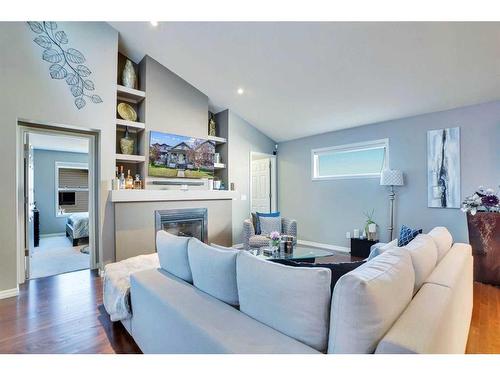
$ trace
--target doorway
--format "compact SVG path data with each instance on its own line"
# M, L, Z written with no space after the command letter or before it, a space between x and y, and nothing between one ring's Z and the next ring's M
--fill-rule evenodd
M256 152L250 152L250 206L251 212L260 212L267 213L276 211L277 207L276 188L276 156L274 155Z
M95 205L97 193L95 185L95 135L25 126L20 126L21 135L23 168L24 212L24 251L21 255L24 274L24 280L50 276L85 269L92 269L97 267L95 232Z

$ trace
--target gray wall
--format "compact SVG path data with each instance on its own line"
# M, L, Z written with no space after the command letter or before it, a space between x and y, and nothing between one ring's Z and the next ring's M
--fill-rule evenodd
M208 97L200 91L178 76L149 56L146 56L144 61L140 64L145 64L146 76L145 84L146 96L145 119L148 130L153 130L177 134L202 138L206 138L208 134Z
M250 151L272 154L274 150L275 142L229 109L228 122L228 145L229 167L229 182L234 184L240 196L245 195L247 200L238 199L233 201L232 222L233 220L233 243L238 244L243 242L242 231L243 233L243 220L250 216Z
M34 198L40 213L40 234L44 234L65 233L66 217L56 217L55 200L55 162L71 162L88 163L88 154L68 152L43 150L35 149L33 153L34 167Z
M279 146L279 200L282 214L298 219L299 238L306 240L340 246L349 246L345 233L364 226L364 212L375 208L375 220L379 225L382 240L388 240L387 226L389 215L388 190L379 184L379 179L364 179L311 181L311 149L384 138L390 138L390 168L405 171L405 186L397 188L397 200L395 211L397 231L403 223L427 231L438 225L448 226L456 241L468 241L465 215L458 209L447 209L427 208L426 143L426 130L459 126L461 133L461 197L469 196L479 184L496 188L500 182L500 101L396 120L328 133L282 143Z
M17 198L22 196L16 185L17 154L16 149L17 125L20 118L39 122L70 125L100 131L99 144L100 155L98 180L100 197L98 239L102 249L104 262L112 261L114 256L114 219L112 206L108 199L108 193L111 179L114 175L116 92L118 33L105 22L59 22L60 29L65 31L69 39L68 46L78 49L85 55L97 93L102 99L104 103L96 104L88 103L81 111L76 108L67 84L62 80L51 79L49 75L49 63L42 60L43 49L32 41L36 36L24 22L1 22L0 27L0 48L3 52L0 61L0 80L2 88L0 92L0 126L2 133L0 140L1 157L4 168L2 175L3 182L0 186L0 260L0 291L17 287L17 245L22 243L21 228L17 222Z

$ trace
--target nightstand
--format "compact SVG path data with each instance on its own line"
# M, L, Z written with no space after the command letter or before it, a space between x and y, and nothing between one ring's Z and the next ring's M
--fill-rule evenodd
M379 241L377 240L374 241L365 239L351 238L351 248L350 250L351 256L362 258L364 259L368 257L370 253L370 247L375 244Z

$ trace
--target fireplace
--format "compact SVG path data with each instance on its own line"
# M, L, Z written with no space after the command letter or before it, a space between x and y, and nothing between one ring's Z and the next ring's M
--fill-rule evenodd
M194 237L203 242L208 242L207 227L208 220L207 217L207 208L198 208L196 209L180 209L158 210L155 211L155 233L160 230L164 230L175 235L189 237Z

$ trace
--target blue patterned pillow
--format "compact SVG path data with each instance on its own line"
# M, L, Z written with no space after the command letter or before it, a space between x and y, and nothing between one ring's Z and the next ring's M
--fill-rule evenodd
M255 234L259 235L262 234L260 223L260 217L280 217L280 213L279 211L277 212L266 213L256 212L256 217Z
M407 225L402 225L400 232L398 243L398 247L401 247L406 245L412 241L418 234L422 233L422 229L416 230L413 229L406 226Z

